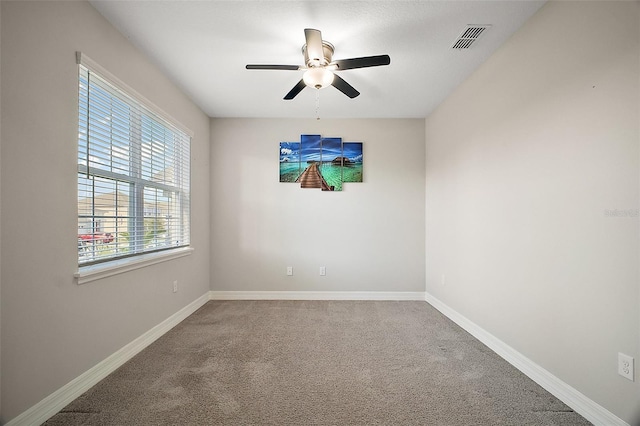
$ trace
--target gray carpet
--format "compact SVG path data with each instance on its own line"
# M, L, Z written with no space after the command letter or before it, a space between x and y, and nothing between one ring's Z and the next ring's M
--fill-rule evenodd
M295 301L211 301L131 360L70 404L48 421L46 425L519 425L585 425L589 423L425 302Z

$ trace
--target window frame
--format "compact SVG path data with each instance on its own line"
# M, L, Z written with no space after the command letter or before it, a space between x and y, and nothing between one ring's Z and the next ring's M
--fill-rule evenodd
M186 234L181 244L174 247L165 245L155 249L148 249L141 245L140 232L144 231L145 205L145 190L158 191L173 190L164 183L155 183L139 176L129 175L125 181L132 188L138 188L130 197L138 207L130 215L127 211L126 219L136 222L138 233L130 244L136 251L132 253L91 260L81 263L80 246L79 238L78 269L74 275L80 284L120 273L191 254L193 250L191 243L191 162L190 148L194 133L112 74L81 52L76 52L76 59L78 74L78 84L80 84L81 67L85 68L91 73L98 74L101 80L112 86L152 116L146 116L153 121L157 118L163 126L165 121L169 126L187 136L188 151L186 155L186 164L188 168L187 185L174 194L180 195L180 200L176 201L180 212L178 226L182 235ZM122 176L112 170L97 170L86 164L81 164L79 141L76 148L78 157L77 198L79 203L81 191L80 178L82 172L90 176L107 180L114 184L121 181ZM81 104L80 91L77 104L79 118ZM141 168L143 159L139 158L136 165L130 166ZM80 207L78 203L78 228L81 220ZM90 214L92 225L99 215ZM138 148L142 147L142 136L139 136ZM92 235L96 235L95 224L91 229ZM159 217L156 212L152 217L155 221ZM114 143L110 138L109 147ZM167 222L166 226L174 225ZM119 205L117 199L114 205Z

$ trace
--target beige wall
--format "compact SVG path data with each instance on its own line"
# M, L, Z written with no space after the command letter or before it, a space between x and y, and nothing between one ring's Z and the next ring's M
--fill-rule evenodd
M635 383L617 375L617 353L623 352L640 360L638 208L639 204L640 2L549 2L426 120L426 290L431 294L632 425L640 422L638 372ZM620 217L621 212L631 210L631 217Z
M257 291L359 291L424 292L424 119L356 120L212 119L211 175L212 207L211 213L212 247L211 290ZM300 141L300 134L319 134L363 143L364 183L346 183L343 192L323 192L318 189L303 189L296 183L279 183L279 142ZM286 266L294 266L294 276L286 276ZM319 266L325 266L327 275L319 276Z
M1 249L2 315L1 352L2 372L2 422L15 417L205 293L209 290L209 119L121 35L86 2L2 2L1 24L2 160L1 178L2 186ZM81 51L196 133L192 143L192 222L194 255L78 286L72 277L77 267L76 217L77 80L76 51ZM179 280L180 292L172 293L172 280Z

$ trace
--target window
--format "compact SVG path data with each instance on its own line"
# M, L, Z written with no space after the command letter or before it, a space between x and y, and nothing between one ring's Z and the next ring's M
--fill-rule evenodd
M78 198L78 263L82 266L135 255L188 246L190 241L190 135L165 118L164 114L156 112L133 91L89 64L83 55L79 67Z

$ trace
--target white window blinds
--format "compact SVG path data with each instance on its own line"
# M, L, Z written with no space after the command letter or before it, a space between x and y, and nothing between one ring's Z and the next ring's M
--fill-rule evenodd
M134 255L190 245L190 136L134 97L123 88L81 63L79 67L78 198L78 261L81 266Z

